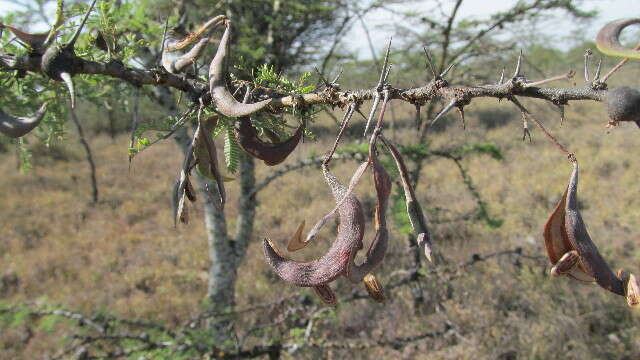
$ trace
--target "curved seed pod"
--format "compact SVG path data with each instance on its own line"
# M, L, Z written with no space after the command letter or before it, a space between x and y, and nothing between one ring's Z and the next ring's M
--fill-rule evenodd
M566 190L558 203L549 217L545 225L543 234L548 257L550 261L554 266L552 269L552 275L565 275L576 280L589 283L595 281L594 277L587 273L580 261L577 265L565 270L567 263L573 259L564 257L568 254L578 254L569 241L565 224L565 211L567 192ZM562 271L555 274L554 271L558 265ZM562 261L564 264L557 265Z
M0 29L5 28L12 32L18 39L28 46L33 50L37 52L43 50L45 42L50 32L42 33L28 33L14 27L10 25L0 24Z
M281 256L270 240L265 239L263 243L266 260L280 278L297 286L310 287L316 287L330 282L345 272L351 263L356 251L362 248L362 238L364 234L364 217L361 204L354 195L347 195L347 188L341 184L328 170L323 164L323 172L326 180L331 189L336 203L341 202L342 198L347 197L342 203L338 211L339 217L339 222L336 239L327 252L319 259L309 262L298 262Z
M192 202L196 201L195 192L190 181L190 172L194 165L194 151L201 129L201 124L199 123L194 133L190 144L187 150L180 173L174 187L173 192L172 203L174 219L174 226L177 226L178 221L187 224L188 222L188 216L185 198L189 199Z
M16 117L8 114L0 110L0 133L10 137L17 138L25 135L31 131L40 124L45 115L48 103L46 102L41 105L39 110L31 117Z
M210 90L213 101L218 111L225 116L230 117L244 117L261 110L271 102L271 99L264 100L257 103L250 104L246 104L238 102L227 88L226 79L228 72L228 58L230 54L231 23L227 21L226 28L216 53L210 65L209 72L209 78Z
M640 128L640 89L634 87L622 86L608 90L606 98L607 110L610 121L615 124L620 121L634 121Z
M287 140L277 143L269 143L265 142L260 139L256 130L252 125L249 117L242 117L236 123L234 133L238 143L243 150L254 157L264 161L265 165L272 166L279 164L285 160L293 151L297 146L304 132L304 124L301 124L293 135Z
M190 33L183 37L179 39L174 36L173 40L165 42L165 51L172 52L182 50L196 41L209 30L214 28L223 23L227 19L225 15L218 15L208 21L199 28L194 32Z
M71 107L75 109L75 93L73 83L71 79L77 69L79 62L75 54L74 49L75 44L97 0L93 0L85 16L68 44L62 46L58 45L49 46L43 55L41 61L41 67L44 73L52 79L58 81L64 81L69 91L71 98Z
M345 196L343 196L341 201L327 214L317 222L307 235L307 236L304 242L305 246L313 240L321 229L338 210L342 205L343 202L349 199L353 191L364 173L368 167L370 163L368 161L361 164L352 177L348 188ZM327 162L323 163L323 169L325 165L326 167Z
M367 252L364 262L358 266L352 263L346 274L350 281L357 283L363 280L366 275L372 272L375 268L381 264L385 256L388 244L388 230L386 226L386 214L389 196L391 192L392 184L389 176L387 172L379 161L374 151L370 151L370 158L373 165L374 182L376 190L377 200L374 219L376 235Z
M363 281L365 285L367 291L370 297L376 301L381 303L387 300L382 286L377 278L374 274L368 274L364 277Z
M218 117L214 115L203 122L199 120L199 126L196 132L194 154L197 168L203 176L210 178L216 182L220 196L220 208L222 209L226 202L226 193L224 185L224 180L219 170L216 147L211 135L216 126L218 121Z
M622 30L631 25L640 23L640 18L630 18L628 19L622 19L616 20L605 25L599 32L596 37L596 45L599 50L606 55L629 58L640 59L640 51L625 47L620 44L619 37Z
M201 54L209 41L210 37L206 37L199 40L189 52L185 53L164 51L162 54L162 65L169 73L176 74L183 72L191 65L196 62L198 58ZM167 42L176 40L170 36L167 37Z
M394 145L383 136L380 136L381 139L390 152L396 164L400 175L405 197L407 210L412 228L417 235L417 245L422 248L428 260L432 261L433 244L424 214L420 205L416 198L414 190L410 182L407 169L403 159L399 152Z
M592 241L587 231L578 208L577 192L578 178L578 165L577 161L573 163L574 169L567 190L565 210L565 225L568 239L570 244L579 254L586 273L594 277L597 283L602 287L616 294L625 296L624 287L621 280L616 277L600 254L596 246Z

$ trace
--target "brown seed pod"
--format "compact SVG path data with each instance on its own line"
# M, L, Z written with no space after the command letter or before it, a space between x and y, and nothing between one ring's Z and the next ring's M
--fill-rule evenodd
M425 255L430 262L432 260L433 245L425 216L419 203L416 198L414 189L410 182L407 168L401 155L394 145L382 135L381 139L389 151L396 164L399 173L404 192L407 211L413 231L417 234L417 243L419 247L423 249Z
M640 290L636 280L626 276L624 272L620 272L616 276L611 270L590 237L587 231L578 208L577 192L579 164L574 159L573 164L574 168L567 189L545 225L544 236L549 258L555 266L551 273L565 274L572 278L583 281L590 282L594 281L603 288L621 296L625 296L631 306L636 306Z
M165 40L162 55L162 65L169 73L177 74L185 71L189 65L195 63L204 50L211 37L207 36L200 38L208 31L223 23L227 18L223 15L219 15L209 21L202 26L194 33L190 33L183 37L173 32L168 33ZM189 51L185 53L181 51L196 41L198 42Z
M228 72L228 58L230 54L231 22L227 21L225 30L216 53L210 65L209 72L209 78L210 92L214 103L218 112L227 117L244 117L261 110L271 102L271 99L264 100L257 103L249 104L242 103L237 101L227 87L226 79Z
M620 121L634 121L640 128L640 91L637 87L621 86L608 90L606 98L607 110L611 124L615 124Z
M43 33L28 33L21 30L10 25L0 24L0 30L5 28L12 32L16 37L30 48L33 52L37 53L41 53L44 49L44 45L47 38L48 38L49 32Z
M217 152L215 144L211 135L216 126L219 118L215 115L204 121L199 120L200 131L195 139L194 157L197 168L203 176L207 177L215 181L220 195L220 208L223 208L226 202L226 193L224 185L224 181L219 168L217 157Z
M263 243L266 260L280 278L297 286L314 287L327 284L345 273L346 269L350 266L356 251L362 248L362 238L364 234L364 216L361 204L354 195L347 195L347 199L343 201L338 211L339 217L339 222L336 239L327 252L319 259L309 262L299 262L288 259L280 255L276 247L266 238ZM340 202L347 192L347 188L341 184L329 171L327 167L323 165L323 173L328 184L331 189L336 202Z
M376 233L374 239L368 249L365 259L360 265L356 265L353 260L345 275L354 283L360 282L377 267L381 264L385 256L388 245L388 230L386 226L386 213L388 205L388 200L391 192L392 184L389 175L379 161L374 151L370 151L370 160L372 164L377 200L374 219Z
M174 39L165 42L165 51L170 52L175 52L184 49L199 39L207 32L213 29L227 20L226 15L218 15L205 23L198 28L195 32L189 33L185 36L178 38L174 33Z
M272 166L279 164L285 160L293 151L297 146L304 132L304 124L300 125L294 134L287 140L277 143L269 143L261 140L255 128L251 125L251 121L249 117L241 117L236 123L234 133L238 143L243 150L254 157L264 161L265 165Z
M8 114L0 110L0 133L10 137L17 138L25 135L31 131L40 124L45 115L48 103L46 102L41 105L39 110L31 117L16 117Z

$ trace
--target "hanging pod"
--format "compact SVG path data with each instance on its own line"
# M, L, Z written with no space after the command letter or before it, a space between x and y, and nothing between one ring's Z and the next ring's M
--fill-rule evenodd
M17 138L25 135L31 131L40 124L45 115L48 103L46 101L32 117L16 117L8 114L0 110L0 133L10 137Z
M229 65L228 65L230 53L231 23L227 20L225 30L216 53L210 65L209 72L209 79L210 91L216 110L226 117L244 117L261 110L271 102L271 99L264 100L253 104L246 104L237 101L227 87L227 79Z
M267 166L273 166L281 163L293 152L299 143L304 132L304 124L301 124L293 135L288 139L281 142L271 143L261 140L255 128L252 125L249 116L239 118L235 125L234 134L240 147L246 152L252 156L263 161Z
M330 282L342 275L354 283L363 282L372 298L377 301L384 301L384 294L381 284L371 272L382 263L388 247L388 230L386 226L386 214L391 187L389 175L374 155L356 171L351 180L351 185L359 178L369 162L372 163L377 199L374 219L376 234L368 249L364 261L359 265L354 262L357 252L363 248L364 218L362 206L356 197L330 173L325 162L322 167L325 178L332 191L337 207L339 222L336 239L327 252L320 259L310 262L299 262L285 258L268 238L264 242L264 250L267 261L282 279L297 286L312 287L325 303L332 305L336 303L335 295L329 286ZM301 239L304 222L298 228L288 245L289 251L296 251L307 245Z
M328 284L346 272L352 261L356 251L362 248L362 240L364 233L364 216L362 206L358 199L352 193L343 201L338 211L339 221L336 239L326 253L319 259L309 262L300 262L285 258L268 238L263 241L265 257L268 263L280 278L295 285L305 287L315 287L316 291L327 304L333 304L334 295ZM331 190L336 203L340 202L347 193L347 188L338 181L329 171L326 165L323 165L323 174Z
M97 0L93 0L80 25L76 30L69 43L65 45L61 45L55 44L48 47L42 57L41 62L41 67L44 73L53 80L59 81L63 81L66 85L69 91L71 100L71 107L75 109L75 103L76 97L72 77L81 64L79 58L75 55L74 48L76 42Z
M588 233L578 208L577 190L579 165L574 159L573 164L573 171L566 191L547 221L544 228L544 238L548 256L553 266L550 274L557 276L564 275L583 282L595 282L601 287L618 295L625 296L630 306L637 306L640 293L636 278L630 273L628 277L625 272L621 270L618 275L614 274L591 239Z

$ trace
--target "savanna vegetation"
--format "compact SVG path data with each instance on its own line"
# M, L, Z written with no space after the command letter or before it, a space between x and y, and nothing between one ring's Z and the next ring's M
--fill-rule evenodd
M616 87L633 86L640 73L637 60L631 60L604 82L599 81L621 59L599 53L593 39L573 39L569 49L521 31L559 14L587 27L595 14L583 10L583 2L559 0L520 1L488 18L462 19L457 13L466 2L434 3L432 13L400 13L404 1L277 0L243 1L97 1L91 13L88 3L67 1L59 17L55 11L62 1L21 1L25 10L3 15L0 57L1 110L16 116L31 116L47 101L47 112L35 129L22 137L0 137L0 359L170 359L271 358L541 359L636 358L640 355L640 318L624 297L566 277L552 277L543 228L566 189L572 167L565 154L535 125L536 120L581 162L579 208L590 235L611 268L637 271L640 257L634 226L640 213L636 175L640 169L633 150L638 140L638 126L625 117L613 127L605 99L549 99L535 89L581 89L590 94L603 94ZM296 252L284 250L301 222L306 221L304 234L336 205L320 168L348 112L353 114L328 169L345 185L363 161L382 166L392 182L385 224L389 235L384 261L372 271L384 291L340 278L330 283L333 294L289 284L266 262L263 239L270 238L284 256L301 261L321 258L340 235L339 216L332 218L309 245ZM238 102L256 103L271 97L279 100L250 115L260 143L243 144L237 133L241 120L224 115L228 100L216 98L209 65L219 54L228 22L234 26L228 84ZM65 63L74 83L75 108L64 80L45 73L42 61L48 48L16 35L6 24L24 31L46 22L50 46L69 44L85 13L89 18ZM383 170L366 171L354 191L364 213L364 246L354 263L373 261L365 250L380 231L380 186ZM366 29L363 44L373 30L395 34L387 58L394 64L383 82L385 56L374 43L367 61L354 56L345 37L354 26ZM269 167L253 145L275 144L294 137L304 124L304 138L282 162ZM427 221L429 241L418 244L419 229L407 213L402 177L407 176ZM193 63L174 61L189 50L171 51L182 37L219 15L225 15L188 46L204 48ZM462 86L501 86L511 86L500 96L466 97ZM383 30L371 28L367 18L373 11L392 15L401 20ZM198 153L199 133L210 134L217 150L217 166L209 154ZM409 169L405 174L398 170L387 143L395 144ZM402 90L432 84L432 92L406 99ZM380 102L367 135L363 136L375 96ZM622 35L633 47L639 34L630 27ZM528 87L532 83L558 75L556 81ZM349 97L348 89L370 89ZM311 98L317 94L328 94L329 100ZM601 75L593 77L601 57ZM450 103L454 111L439 114Z

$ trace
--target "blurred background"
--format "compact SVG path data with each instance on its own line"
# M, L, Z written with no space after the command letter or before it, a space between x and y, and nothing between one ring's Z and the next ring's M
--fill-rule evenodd
M231 120L222 121L214 133L229 199L223 212L216 211L201 192L208 180L198 176L199 199L189 206L190 224L174 226L171 198L195 117L174 134L169 129L188 108L190 100L169 88L136 87L113 78L83 75L74 77L78 94L77 123L68 112L66 88L35 74L0 71L1 109L14 114L31 114L45 100L51 101L50 112L36 131L18 140L0 137L0 359L126 359L292 358L517 359L636 359L640 357L640 318L620 296L564 278L551 278L541 230L566 187L572 168L563 155L530 123L532 141L523 141L522 117L510 102L478 98L465 108L465 127L456 111L427 126L445 104L437 101L423 105L418 119L414 105L394 100L387 109L385 134L402 147L436 246L445 258L432 265L416 249L399 184L395 182L389 215L390 246L383 264L375 272L385 288L387 300L381 304L369 299L363 286L339 279L331 285L339 298L337 307L324 306L310 289L298 288L279 279L263 259L262 239L269 237L283 250L291 234L305 219L308 228L335 206L316 160L332 146L345 109L326 107L253 119L261 134L274 133L281 138L291 135L302 116L310 123L306 139L284 163L271 168L243 154L233 138ZM599 54L593 42L598 29L611 20L640 14L638 1L503 0L488 4L475 1L369 1L253 0L201 1L99 0L75 51L79 56L97 61L118 61L135 69L157 68L165 23L189 32L216 15L225 14L235 23L234 79L258 82L299 93L324 86L321 78L336 80L342 90L375 87L388 38L392 37L390 83L399 89L424 85L433 79L422 48L429 49L437 73L456 63L445 79L455 85L496 84L503 69L509 79L522 49L524 75L533 82L575 70L575 77L544 85L551 87L584 87L584 51L592 49L589 66L591 78L600 59L605 73L621 60ZM640 217L639 165L634 152L640 131L632 122L608 129L605 105L592 101L572 102L562 109L538 99L522 99L523 104L581 161L580 207L591 236L613 269L640 270L640 253L635 225ZM29 32L47 31L55 16L56 1L0 1L0 21ZM346 183L366 151L363 116L355 114L331 170ZM367 216L365 248L374 236L372 220L376 201L371 176L365 176L356 191ZM309 261L323 254L335 238L334 219L313 244L289 257ZM69 39L89 3L66 0L61 42ZM637 85L640 66L632 60L610 78L608 86ZM189 77L205 77L222 33L219 28ZM1 53L27 54L9 31L2 32ZM622 33L623 43L632 48L640 39L639 27L630 27ZM113 52L99 51L95 45L97 30L110 42ZM399 178L387 153L381 155L393 178ZM362 113L368 114L371 102L363 104Z

